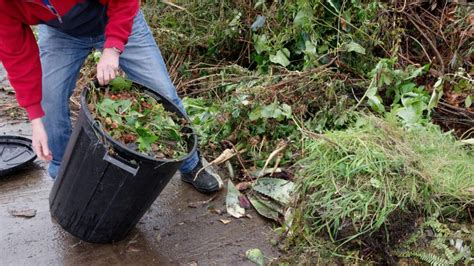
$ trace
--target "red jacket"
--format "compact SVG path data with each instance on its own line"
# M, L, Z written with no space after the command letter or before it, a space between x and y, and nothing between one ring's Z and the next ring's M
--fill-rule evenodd
M25 108L30 119L41 118L44 114L41 104L42 92L42 74L38 46L32 31L28 25L47 24L73 36L96 36L103 33L104 29L100 25L105 26L105 43L104 48L114 47L123 50L131 31L134 18L139 9L139 0L49 0L54 9L47 7L42 0L0 0L0 58L8 74L9 81L15 90L17 99L20 105ZM99 13L91 19L91 12ZM88 17L86 21L81 21L81 17Z

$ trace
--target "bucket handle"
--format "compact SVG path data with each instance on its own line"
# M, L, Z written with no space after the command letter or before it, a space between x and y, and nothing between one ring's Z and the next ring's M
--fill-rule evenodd
M138 172L139 171L139 167L138 165L134 167L131 166L113 157L107 152L105 152L103 159L103 160L108 162L135 176Z

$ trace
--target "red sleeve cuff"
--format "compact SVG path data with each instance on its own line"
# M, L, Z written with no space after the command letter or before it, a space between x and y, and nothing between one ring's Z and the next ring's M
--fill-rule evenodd
M35 105L31 105L25 108L28 114L29 121L34 119L43 117L45 114L41 106L41 104L33 104Z
M123 52L125 47L124 42L121 41L117 39L113 39L109 38L105 41L104 48L114 48L114 47L118 49L122 52Z

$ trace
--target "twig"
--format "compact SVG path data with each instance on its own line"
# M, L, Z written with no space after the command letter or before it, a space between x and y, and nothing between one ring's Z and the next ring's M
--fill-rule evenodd
M432 64L432 61L424 46L420 43L417 39L410 35L407 35L416 42L419 44L422 49L424 53L428 60L429 60L430 64Z
M288 146L288 144L286 141L282 141L274 151L270 154L265 163L259 176L257 177L261 177L261 176L265 171L270 161Z
M320 134L304 129L303 132L308 135L312 137L322 139L335 146L340 147L340 145L330 139L322 134Z
M423 37L424 37L436 54L441 65L441 71L443 75L445 73L445 69L444 62L440 53L437 49L436 47L431 40L423 31L417 23L410 17L412 15L410 14L404 13L408 16L406 16L410 21L417 29Z
M194 178L195 181L201 172L202 171L207 168L214 165L218 165L222 163L227 161L236 155L236 154L241 153L246 151L246 149L245 149L238 151L235 148L231 149L227 149L222 152L219 156L207 165L202 167L203 168L199 169Z
M282 157L281 153L279 156L277 156L274 167L273 168L271 172L272 177L273 175L277 170Z

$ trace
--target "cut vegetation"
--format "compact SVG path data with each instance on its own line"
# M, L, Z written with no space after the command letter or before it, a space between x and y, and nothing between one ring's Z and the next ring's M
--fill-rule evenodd
M129 148L158 159L178 159L188 154L187 143L188 134L183 129L187 124L187 120L180 118L177 114L165 110L164 106L153 97L139 88L139 86L121 78L117 78L110 83L110 86L103 88L91 89L88 101L89 108L95 120L99 122L104 131L113 138L123 143Z

